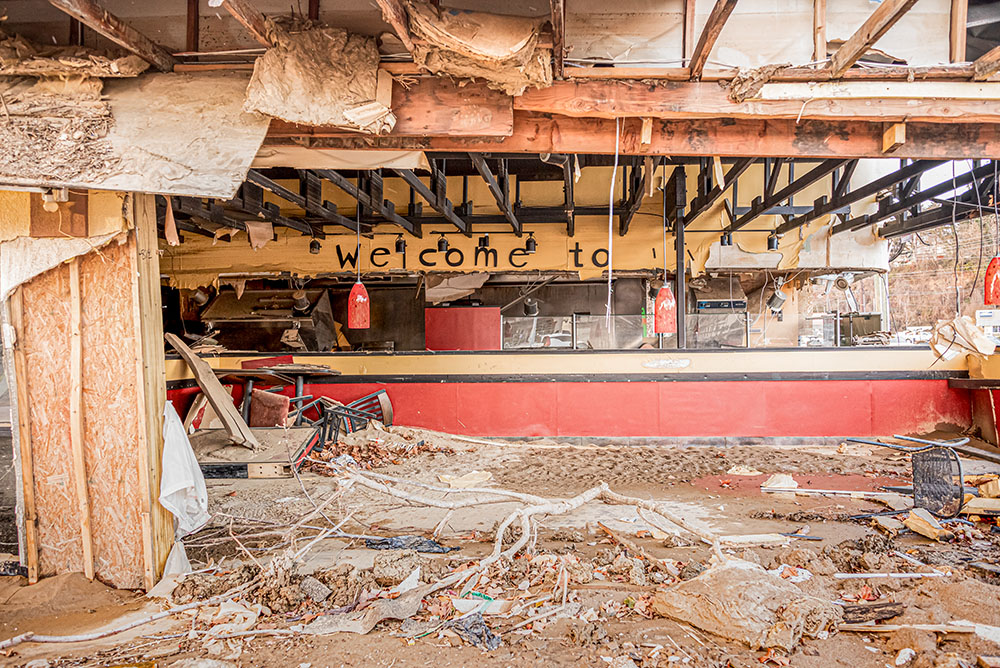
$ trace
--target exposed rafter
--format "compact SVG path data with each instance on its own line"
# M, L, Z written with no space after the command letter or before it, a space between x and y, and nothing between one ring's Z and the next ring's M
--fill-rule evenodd
M393 169L406 183L436 211L466 235L471 237L471 230L469 224L455 212L453 204L446 196L446 180L443 173L432 163L431 181L434 186L433 190L421 181L419 177L411 170L399 169Z
M619 215L619 235L623 237L627 234L631 221L641 206L651 175L649 171L644 171L638 161L634 161L631 168L630 176L627 180L628 190L628 196L622 207L622 211Z
M841 76L857 62L864 54L872 46L915 4L917 0L884 0L854 34L848 38L832 57L829 67L834 78Z
M359 186L335 170L323 169L311 170L315 175L332 183L358 201L359 205L382 217L388 222L398 225L418 238L422 236L420 225L398 214L395 209L395 205L391 201L385 200L380 196L374 197L369 193L364 192Z
M509 199L509 188L504 187L509 178L504 178L505 184L500 183L491 171L483 155L479 153L470 153L469 156L478 172L485 182L499 209L518 236L522 234L522 226L512 209Z
M831 231L831 235L847 231L853 231L885 220L897 214L917 206L924 202L940 196L956 188L967 186L974 182L987 177L992 177L995 167L992 161L956 177L925 189L916 194L894 202L889 199L882 200L876 213L856 217L834 226Z
M119 19L93 0L48 0L51 4L101 35L144 59L161 71L170 72L178 62L169 51Z
M897 221L891 222L879 229L879 236L886 238L891 238L925 230L949 223L953 220L963 220L975 215L980 209L980 203L987 202L995 187L992 174L988 174L983 180L979 189L971 188L960 195L952 202L946 202L937 207Z
M763 198L767 199L771 197L775 191L781 174L781 169L786 159L779 157L772 160L765 160L765 171L767 174Z
M273 42L269 37L265 17L262 13L247 0L209 0L209 7L223 7L238 21L245 27L258 42L268 47L273 46Z
M701 76L710 54L726 22L737 4L737 0L717 0L707 20L692 54L690 65L690 75L692 79L699 79Z
M247 177L247 182L254 184L302 208L309 214L320 218L331 223L345 227L353 231L357 231L357 222L338 213L336 207L333 203L322 199L321 188L311 188L307 177L303 181L302 193L297 193L267 177L255 170L251 170Z
M186 215L195 217L226 227L246 231L247 227L244 222L228 215L221 203L214 201L207 204L199 199L190 197L176 196L172 198L172 203L175 213L182 213Z
M725 231L732 232L738 230L769 210L793 196L797 193L823 178L845 163L845 160L831 159L825 161L789 183L784 187L766 198L758 197L754 199L749 211L739 217L727 227Z
M833 197L841 197L849 191L851 186L851 181L859 163L857 159L848 161L845 165L843 169L837 176L837 183L833 190Z
M788 221L777 228L777 233L782 234L788 232L808 223L824 215L830 214L843 207L872 196L903 181L914 177L944 162L930 159L914 162L904 166L898 170L850 191L838 193L840 186L849 181L850 177L841 179L832 199L814 206L812 210Z
M408 23L408 15L402 3L398 0L375 0L382 11L383 18L393 29L408 52L412 52L414 48L413 42L409 32Z
M690 225L699 216L713 206L716 201L723 195L728 188L732 186L741 175L755 162L755 158L741 158L725 173L722 184L715 184L706 194L695 197L690 204L690 208L684 219L684 226Z

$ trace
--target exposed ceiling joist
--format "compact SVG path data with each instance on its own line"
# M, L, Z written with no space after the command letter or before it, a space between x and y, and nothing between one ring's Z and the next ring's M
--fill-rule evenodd
M247 0L209 0L209 7L222 7L244 26L258 42L268 47L273 46L273 42L269 37L265 17L262 13Z
M323 169L311 170L319 177L329 181L358 201L359 205L370 210L387 221L401 227L418 238L422 236L421 225L400 215L395 211L394 204L390 201L385 200L380 197L376 198L365 192L357 185L335 170Z
M764 191L764 198L766 199L771 197L776 189L781 173L781 169L786 159L779 157L772 159L765 159L765 172L770 172L767 174Z
M881 201L877 212L853 218L834 226L830 234L835 234L860 229L887 219L897 214L917 206L922 203L940 196L957 188L965 187L972 183L993 175L996 167L992 161L975 169L933 186L927 188L912 196L896 201L887 198Z
M884 0L854 34L848 38L832 57L829 68L834 78L839 77L850 68L915 4L917 0Z
M49 0L50 4L110 40L142 58L161 71L171 72L178 61L169 51L130 26L109 12L94 0Z
M325 235L322 230L318 230L309 223L300 219L290 218L281 214L278 204L263 201L263 188L255 183L247 181L242 186L237 196L224 205L253 217L271 222L272 224L290 228L312 237L324 238Z
M837 176L837 183L833 190L833 197L841 197L849 191L851 187L851 181L858 165L859 160L855 159L849 161L845 164L843 169Z
M173 196L172 201L173 211L199 218L226 227L246 231L247 227L244 222L228 215L220 202L212 202L207 204L200 199L189 197Z
M336 206L328 201L322 200L320 192L317 197L310 197L308 187L305 194L297 193L267 177L255 170L251 170L247 176L247 182L254 184L298 206L311 215L321 218L325 221L345 227L353 231L357 231L358 225L356 221L337 213Z
M501 184L495 177L486 162L484 156L480 153L470 153L469 156L478 172L485 182L498 207L505 218L511 225L515 233L520 236L522 232L522 226L512 209L509 199L509 188L505 187L509 179L504 179L505 184Z
M758 197L754 199L749 211L738 218L725 229L729 232L734 232L745 226L761 215L765 214L768 210L781 203L828 175L843 164L845 160L831 159L825 161L789 183L783 188L766 197Z
M623 206L623 210L619 215L619 235L623 237L627 234L631 221L641 206L644 195L646 191L651 174L649 170L643 170L637 159L631 167L630 177L627 181L628 187L628 196Z
M824 215L828 215L843 207L872 196L905 180L916 176L942 163L938 160L924 160L911 163L902 167L898 170L850 191L839 194L835 192L833 198L829 201L816 206L809 212L792 219L781 225L776 230L778 234L783 234L808 223ZM840 185L849 180L849 177L838 182L838 191Z
M443 174L432 163L432 171L431 180L434 185L434 190L424 184L412 170L397 169L393 170L421 197L436 211L466 235L471 237L471 230L469 224L455 212L453 204L446 196L445 189L446 181Z
M880 237L891 238L925 230L938 226L950 223L954 220L962 220L976 216L981 209L981 203L987 202L995 187L995 183L992 174L988 174L982 181L979 188L970 188L952 201L942 202L940 206L925 211L887 224L878 230Z
M375 0L382 11L383 18L393 29L408 52L412 52L414 48L412 38L409 32L408 15L405 8L399 0Z
M737 0L717 0L710 14L694 49L690 63L690 75L692 79L699 79L701 76L710 54L726 22L737 4Z

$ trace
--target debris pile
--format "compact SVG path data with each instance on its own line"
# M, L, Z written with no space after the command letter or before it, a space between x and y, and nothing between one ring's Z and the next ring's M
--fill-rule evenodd
M364 429L341 435L338 441L328 446L322 451L314 453L306 468L311 471L330 474L331 470L327 464L346 456L362 469L369 470L399 463L404 460L421 454L432 453L454 454L453 450L448 447L435 445L423 439L418 440L412 431L384 427L377 422L373 421Z

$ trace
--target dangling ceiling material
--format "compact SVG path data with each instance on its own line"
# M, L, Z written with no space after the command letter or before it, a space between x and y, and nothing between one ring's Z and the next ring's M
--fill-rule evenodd
M416 63L432 72L463 78L482 78L492 88L518 96L528 87L546 87L552 84L551 50L538 46L538 39L542 20L448 9L437 10L426 3L410 3L408 9L411 31L421 40L414 45L413 56Z
M353 150L322 150L299 146L268 146L260 149L253 161L252 167L258 169L273 167L288 167L298 169L328 169L365 170L389 168L430 171L429 163L424 153L419 151Z
M22 119L44 130L34 135L23 135L20 143L3 142L8 155L0 163L0 184L28 186L76 187L103 190L134 191L219 198L230 198L236 193L265 137L269 122L268 117L243 111L242 105L248 78L245 73L209 73L196 75L180 74L148 74L136 79L105 80L103 99L88 89L74 95L42 96L47 106L41 111L26 108ZM30 98L37 106L39 83L33 87ZM34 166L26 160L33 155Z
M277 44L255 62L253 77L246 93L246 109L292 122L321 126L337 126L374 134L384 134L392 130L396 120L389 108L391 101L391 75L378 70L379 55L374 38L349 33L343 29L325 28L293 33L277 32Z

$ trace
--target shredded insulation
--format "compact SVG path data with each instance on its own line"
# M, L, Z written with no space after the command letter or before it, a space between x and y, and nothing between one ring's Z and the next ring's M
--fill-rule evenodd
M334 28L319 28L298 32L274 31L276 45L256 61L252 78L246 92L245 110L254 111L287 121L309 125L342 127L373 134L383 134L392 130L396 120L389 107L391 103L391 77L383 71L381 83L378 67L379 57L375 39Z
M791 67L790 62L780 64L772 64L750 69L740 69L735 77L727 85L729 99L735 103L740 103L747 99L756 97L765 84L779 71Z
M543 88L552 84L551 50L539 46L539 34L543 20L449 9L440 11L425 3L410 2L408 6L410 29L416 39L412 56L417 65L436 74L445 74L463 79L483 78L491 88L513 95L521 95L527 87Z
M48 77L135 77L150 67L147 62L135 55L113 58L98 51L80 46L39 46L20 36L9 36L0 30L0 75Z

